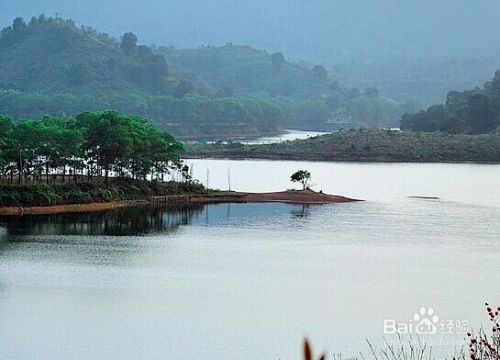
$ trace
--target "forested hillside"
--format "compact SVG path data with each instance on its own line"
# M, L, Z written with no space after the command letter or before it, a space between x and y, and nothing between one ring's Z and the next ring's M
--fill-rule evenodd
M207 46L196 49L178 49L170 47L159 47L160 53L164 54L171 65L184 72L193 74L213 87L244 94L255 94L271 96L283 96L297 99L312 98L335 92L335 88L341 86L335 82L328 79L328 72L326 68L320 65L313 67L306 64L298 65L289 62L282 53L269 53L246 46L228 44L220 47Z
M500 128L500 69L491 81L486 82L482 88L477 88L463 92L453 91L448 94L445 104L431 106L425 111L404 115L401 121L401 128L407 130L433 132L439 131L443 132L461 134L481 134L494 132L498 132Z
M78 28L72 21L58 18L48 18L41 16L32 18L27 24L22 18L15 19L12 26L2 30L0 41L0 88L31 92L52 93L91 93L95 95L104 94L173 94L178 86L179 80L173 75L169 76L168 68L164 57L153 53L148 46L137 46L137 38L132 34L126 34L120 44L105 34L101 34L90 28Z
M325 130L358 127L391 127L397 124L401 114L415 109L381 98L376 88L360 90L343 86L329 76L327 69L320 65L297 64L289 62L282 53L269 53L244 46L205 47L189 50L141 45L136 35L128 31L118 40L87 27L79 27L71 20L41 15L27 22L21 18L16 18L12 25L2 30L0 37L0 112L17 120L24 118L39 118L46 114L57 116L64 115L72 116L85 111L100 111L112 109L148 118L157 125L183 138L233 138L264 135L278 132L285 127L315 130Z
M16 119L28 118L39 118L45 114L56 115L75 115L84 111L98 111L112 109L149 118L156 124L180 136L188 137L239 136L257 135L278 132L284 121L284 115L279 107L266 101L234 96L212 96L216 91L202 85L195 80L178 74L170 69L163 55L156 53L153 48L139 44L136 35L127 32L119 41L88 27L77 27L73 21L59 18L49 18L42 15L25 22L22 18L15 19L12 25L2 30L0 38L0 111Z
M218 89L219 93L225 95L239 94L268 99L278 103L286 110L288 127L323 130L366 126L371 127L388 127L395 126L400 115L406 111L415 110L411 103L402 104L382 98L376 88L372 87L364 89L351 88L344 86L331 77L327 69L321 65L312 65L305 63L295 63L288 61L282 53L271 53L246 46L228 44L218 47L208 46L195 49L178 49L171 47L160 47L159 52L165 55L169 64L178 71L195 77L211 88Z

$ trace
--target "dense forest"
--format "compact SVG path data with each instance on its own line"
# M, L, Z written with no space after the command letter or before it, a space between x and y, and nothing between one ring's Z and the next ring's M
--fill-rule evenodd
M186 138L232 138L275 133L286 127L309 129L329 129L365 126L385 127L397 125L400 114L415 109L383 99L375 88L363 90L345 87L331 79L326 68L320 65L292 64L280 53L271 54L243 46L204 47L190 50L140 45L137 36L127 32L118 40L88 27L79 27L71 20L41 15L27 22L21 18L16 18L11 26L4 28L0 35L0 112L18 120L24 118L39 118L47 114L54 116L73 116L84 111L101 111L112 109L150 119L154 124L176 135Z
M401 121L401 128L407 130L433 132L439 131L443 132L459 134L479 134L497 132L500 128L500 71L497 71L493 79L485 83L483 87L461 92L455 91L449 92L445 104L439 105L433 105L426 110L410 114L405 114Z
M150 119L155 125L184 138L211 138L215 136L222 138L277 133L286 120L282 108L271 102L253 98L236 96L220 98L214 97L206 97L196 94L188 94L180 98L166 95L144 96L135 94L123 95L98 96L91 94L46 94L23 92L12 90L0 90L0 111L16 119L29 118L39 118L46 114L57 116L72 115L89 110L96 111L104 111L110 109L116 109L128 114L133 114Z
M135 116L126 116L113 111L105 112L88 112L80 114L74 118L45 116L40 121L26 120L15 123L7 116L0 116L0 179L6 182L23 184L28 181L49 183L56 180L58 174L62 175L63 181L67 177L69 181L77 176L94 177L103 177L106 181L111 173L118 177L144 180L149 179L162 179L172 169L183 171L183 176L188 177L187 170L181 166L180 153L184 147L169 134L159 130L149 123Z

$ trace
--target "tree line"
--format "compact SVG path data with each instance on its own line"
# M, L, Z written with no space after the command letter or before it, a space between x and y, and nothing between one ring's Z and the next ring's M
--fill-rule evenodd
M16 119L26 118L39 118L46 114L58 116L68 115L72 116L89 109L93 111L103 111L107 109L117 109L121 112L138 115L150 119L157 126L178 136L216 135L221 132L228 131L245 134L273 132L282 127L285 121L285 113L279 104L249 97L205 98L194 94L185 96L180 99L170 96L111 95L104 97L100 97L89 94L39 94L8 90L0 91L0 108L2 112Z
M171 170L179 170L188 178L187 168L182 166L180 156L183 146L168 133L160 130L140 117L124 115L114 111L80 113L75 118L46 116L37 121L28 119L15 122L7 116L0 115L0 177L13 183L17 182L22 185L28 180L43 182L52 179L54 174L62 175L62 182L70 176L102 177L107 181L109 176L126 177L143 180L150 179L164 180L164 175Z

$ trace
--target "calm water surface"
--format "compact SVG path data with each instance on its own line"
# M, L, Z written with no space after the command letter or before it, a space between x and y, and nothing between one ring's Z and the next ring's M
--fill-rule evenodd
M250 145L257 144L264 144L279 143L285 141L297 140L302 139L306 139L322 135L327 134L326 132L308 131L294 130L285 130L285 133L275 136L262 137L257 139L249 140L243 140L239 142Z
M4 221L5 229L0 230L0 359L298 359L302 337L309 335L318 348L350 356L367 350L365 338L377 345L390 336L384 333L383 322L388 319L407 323L421 307L432 307L441 320L465 321L476 327L487 322L483 307L484 302L500 303L500 166L491 165L359 164L294 162L201 160L188 162L194 165L194 173L205 182L208 168L210 186L227 189L229 172L233 189L255 191L272 191L292 187L287 178L293 171L304 168L312 172L316 189L369 200L362 203L305 207L281 204L223 204L172 212L149 209L131 209L99 214L26 218ZM438 354L450 354L463 337L462 333L446 334L439 329L436 334L428 336ZM409 196L440 197L436 200L416 199Z

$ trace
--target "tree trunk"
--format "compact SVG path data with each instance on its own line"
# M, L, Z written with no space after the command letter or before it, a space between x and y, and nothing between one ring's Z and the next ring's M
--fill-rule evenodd
M21 152L19 155L19 178L18 180L20 185L22 186L23 184L23 162Z

